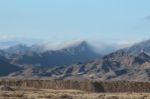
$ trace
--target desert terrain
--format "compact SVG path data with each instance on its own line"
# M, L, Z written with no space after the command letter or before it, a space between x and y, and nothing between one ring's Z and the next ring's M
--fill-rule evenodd
M99 81L87 81L59 80L1 80L0 83L0 99L150 99L150 96L149 83L143 82L137 82L121 81L107 82L106 80L105 82Z
M14 87L15 90L0 91L0 99L150 99L150 94L148 93L96 93L88 92L77 90L60 90L44 89L28 88L23 88L15 89Z

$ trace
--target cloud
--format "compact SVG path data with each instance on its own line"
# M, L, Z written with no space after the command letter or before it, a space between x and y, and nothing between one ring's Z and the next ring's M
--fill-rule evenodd
M75 46L79 44L84 41L85 41L92 46L95 51L101 53L106 54L114 51L120 49L131 46L132 45L135 43L139 42L139 40L132 40L134 39L128 40L112 40L108 41L110 40L104 41L99 40L91 41L93 40L80 39L72 40L60 42L42 42L41 40L31 39L27 39L19 38L19 39L16 37L9 35L0 35L0 48L6 48L10 46L20 44L20 43L23 44L31 45L32 47L32 45L38 48L39 47L43 49L44 51L47 50L57 50L65 48L72 46Z
M56 43L51 42L43 43L38 46L40 46L46 50L58 50L72 46L75 46L79 44L84 41L85 41L93 47L93 50L99 53L103 54L107 54L109 53L117 50L120 49L131 46L132 44L133 46L133 44L138 42L138 40L117 40L113 42L106 42L98 40L89 40L79 39L77 40L73 40L61 42L54 42Z
M141 42L138 40L119 40L121 41L117 41L116 45L117 45L119 49L122 48L123 48L131 46L136 43Z
M100 53L109 54L107 53L113 52L117 50L129 47L133 45L142 41L143 40L133 39L128 39L124 40L120 39L114 39L116 40L104 41L94 41L90 42L92 46L93 45L95 49L95 51L96 51Z
M0 35L0 40L8 40L16 38L15 37L11 35Z
M73 40L58 42L45 42L38 44L37 45L37 46L41 46L46 50L61 50L59 49L67 48L73 46L77 46L75 45L81 44L79 43L87 40L81 39L75 39L77 40Z
M141 41L137 40L117 40L113 42L109 42L99 41L101 40L97 41L93 41L81 39L77 40L72 40L61 42L55 42L39 43L34 45L38 47L36 48L42 48L42 51L55 50L53 51L58 50L60 50L61 49L70 47L75 46L79 44L84 41L86 41L90 46L91 44L91 46L95 52L105 55L107 54L118 50L121 49L132 46L132 45Z
M7 35L3 34L5 35L0 34L0 49L4 49L9 47L12 46L20 44L25 44L30 46L36 43L40 42L40 40L34 39L29 39L23 38L19 37L21 38L17 37L16 37L12 35Z

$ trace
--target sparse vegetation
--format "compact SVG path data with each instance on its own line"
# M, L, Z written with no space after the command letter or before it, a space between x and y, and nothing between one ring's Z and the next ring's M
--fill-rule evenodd
M40 89L59 89L57 90L69 89L80 90L90 92L117 92L115 93L120 92L150 92L150 84L149 82L145 82L127 81L94 81L86 80L82 81L72 80L1 80L0 83L1 86L8 86L6 87L1 87L1 91L14 91L19 89L15 89L18 88L22 87L27 88L35 88L39 90ZM14 88L15 86L16 88Z
M22 89L18 91L13 92L11 91L6 91L4 92L0 91L0 99L150 99L150 94L148 93L141 93L143 94L139 93L96 93L84 92L83 90L83 93L77 92L80 90L55 90L47 89L37 90L36 94L32 89L28 89L28 87L26 90ZM75 92L79 94L75 94L71 92ZM23 91L25 92L22 92Z
M75 81L53 80L52 81L46 80L24 80L18 81L16 80L12 81L6 80L8 81L0 81L1 87L2 85L0 92L0 99L150 99L149 88L149 83L135 82L122 81L106 82L99 82L83 81L85 82L79 81ZM7 90L9 89L13 89L13 91L11 90ZM122 91L121 93L118 91ZM99 91L101 90L102 92Z
M2 92L4 93L0 94L0 96L5 97L24 97L24 93L18 92L12 92L6 93Z

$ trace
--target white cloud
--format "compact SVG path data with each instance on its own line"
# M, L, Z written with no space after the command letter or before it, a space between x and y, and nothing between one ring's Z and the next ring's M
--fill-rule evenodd
M15 37L11 35L0 35L0 40L8 40L16 38Z
M106 54L110 52L112 52L116 50L131 46L132 45L136 43L142 41L140 40L129 39L127 40L111 40L105 41L95 40L95 41L83 39L79 39L66 41L60 42L42 42L41 40L33 39L29 39L17 38L13 36L9 35L0 35L0 48L6 48L13 45L19 44L21 43L30 45L35 44L35 46L43 48L45 50L57 50L68 47L72 46L76 46L77 45L81 42L84 41L88 41L86 42L93 46L94 50L101 53Z
M89 43L93 48L96 52L106 54L114 51L120 49L131 46L133 44L138 41L127 40L123 40L111 42L105 42L96 40L94 41L90 41L89 39L89 41L82 39L76 39L78 40L73 40L61 42L50 42L39 44L39 46L41 46L46 50L58 50L64 48L70 47L71 46L75 46L79 44L79 43L83 41L87 41L87 43Z
M79 44L81 42L86 40L83 39L76 39L78 40L73 40L58 42L45 42L38 44L37 45L37 46L41 46L44 47L45 50L57 50L65 48L72 46L75 46Z
M117 45L119 49L122 48L130 47L131 46L144 40L134 39L129 39L127 40L121 40L116 42L116 46Z

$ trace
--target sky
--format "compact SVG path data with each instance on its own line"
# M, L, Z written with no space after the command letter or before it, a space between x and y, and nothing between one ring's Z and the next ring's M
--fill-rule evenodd
M17 38L22 39L22 38L27 39L35 39L48 41L59 42L67 40L78 39L93 40L107 42L119 42L120 44L125 43L129 43L150 38L150 8L149 3L150 5L150 0L0 0L0 39L4 40L7 39Z

